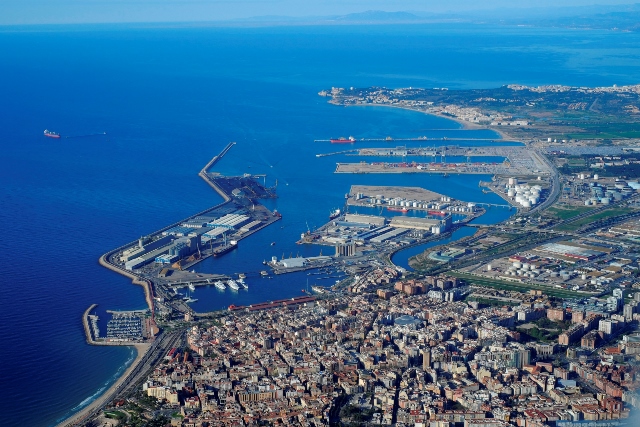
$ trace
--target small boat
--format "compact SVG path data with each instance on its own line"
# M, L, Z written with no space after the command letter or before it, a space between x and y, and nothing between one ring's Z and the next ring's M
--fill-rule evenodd
M188 287L191 291L195 291L196 288L195 287L191 282L188 286Z
M192 298L188 298L184 300L187 303L191 303L196 302L199 300L197 299Z
M329 220L332 220L340 216L341 212L341 210L340 209L336 209L332 211L331 211L329 215Z
M225 284L221 281L218 281L214 283L215 287L221 290L225 290L226 288Z
M271 246L275 246L276 242L271 242L270 246L271 244Z
M232 280L228 280L227 283L230 289L235 290L237 290L236 291L240 289L240 287L236 281Z

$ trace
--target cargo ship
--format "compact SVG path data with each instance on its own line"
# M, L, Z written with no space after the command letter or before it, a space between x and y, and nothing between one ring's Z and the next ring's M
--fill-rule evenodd
M60 136L58 133L51 131L49 131L45 129L44 132L44 136L46 137L53 138L57 139L61 137Z
M341 210L340 209L336 209L332 211L331 211L329 215L329 220L332 220L340 216L341 212Z
M349 138L339 137L341 138L333 139L335 138L330 139L330 142L333 144L338 144L355 143L356 141L356 139L354 137L350 136Z
M216 257L220 256L229 252L237 247L237 242L233 241L231 243L225 246L221 246L213 250L213 256Z
M429 215L442 216L446 216L447 214L446 212L440 211L429 210L428 213Z
M387 210L390 211L406 213L408 212L408 209L407 209L403 207L399 208L395 207L387 207Z

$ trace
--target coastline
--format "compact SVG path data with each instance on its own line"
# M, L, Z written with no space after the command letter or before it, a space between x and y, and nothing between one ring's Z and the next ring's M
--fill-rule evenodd
M136 343L127 345L136 349L137 354L130 366L125 370L123 374L119 376L111 386L85 407L78 412L70 416L66 419L56 425L56 427L70 427L82 422L95 411L106 405L113 396L121 387L128 378L130 374L138 365L151 346L151 344Z
M350 104L346 105L335 102L333 102L333 99L327 102L335 106L352 107L379 107L396 108L398 109L417 112L436 117L447 119L456 122L462 126L462 130L490 130L495 132L499 135L501 139L506 141L523 142L516 138L511 136L505 131L492 128L488 126L469 122L456 117L438 113L429 112L414 108L404 106L380 104Z
M135 369L151 347L151 343L111 343L94 341L88 319L88 315L98 304L92 304L83 314L82 321L87 343L91 345L102 346L121 346L134 347L137 353L132 363L115 381L112 385L84 408L57 424L56 427L71 427L83 422L96 411L101 409L112 399ZM136 242L133 242L103 254L98 261L101 266L132 280L132 284L142 286L147 304L152 314L151 329L150 334L153 338L159 333L159 329L155 323L154 302L153 282L134 273L123 269L109 261L109 257L119 250ZM221 153L213 157L202 169L198 175L224 199L221 203L189 217L191 218L219 207L229 202L232 198L220 188L207 175L207 170L217 163L229 150L236 142L231 142L223 149ZM161 230L168 229L178 223L167 226Z

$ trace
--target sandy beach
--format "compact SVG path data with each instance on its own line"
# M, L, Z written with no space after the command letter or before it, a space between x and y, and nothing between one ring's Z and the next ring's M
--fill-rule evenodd
M151 344L131 344L136 349L137 353L136 357L132 363L120 377L116 380L112 386L79 412L73 415L57 425L59 427L73 426L80 422L85 421L84 418L88 416L94 410L102 407L115 397L114 394L122 385L141 360L148 350Z
M344 105L340 103L329 101L329 103L337 106L354 107L378 107L397 108L403 110L413 111L433 116L444 118L458 123L466 130L491 130L497 133L503 140L510 141L520 141L520 139L510 135L503 130L488 126L466 121L456 117L438 113L427 112L416 108L412 108L404 106L380 104L352 104Z

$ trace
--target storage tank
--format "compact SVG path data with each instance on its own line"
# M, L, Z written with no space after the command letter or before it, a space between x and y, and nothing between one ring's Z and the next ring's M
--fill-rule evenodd
M605 197L601 199L601 203L604 205L609 205L610 203L610 199Z
M599 175L598 174L594 174L593 178L594 180L598 180L599 179Z
M523 263L522 265L522 269L525 270L529 270L530 268L530 264L528 263Z
M492 271L492 266L493 265L489 264L487 266L487 271Z
M531 202L527 200L526 200L521 203L523 207L527 208L531 207Z
M587 275L586 274L582 274L581 277L582 280L586 280L587 279Z
M517 268L521 268L522 267L522 263L518 261L514 261L516 262L513 262L513 267Z
M559 277L559 273L557 272L552 272L550 275L555 278Z

